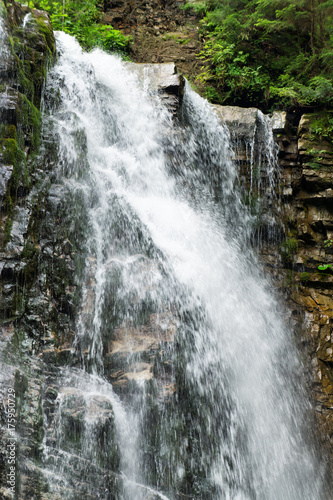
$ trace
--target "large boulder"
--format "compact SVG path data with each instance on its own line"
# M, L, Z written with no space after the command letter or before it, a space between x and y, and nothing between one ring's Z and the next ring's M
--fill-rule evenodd
M231 106L213 105L214 110L218 116L220 121L227 126L232 136L238 140L236 141L243 141L248 143L252 143L254 139L256 131L258 119L258 108L244 108L236 106Z
M127 63L129 69L136 73L143 88L148 89L153 92L158 92L168 108L174 113L176 114L182 102L185 81L183 76L177 73L176 65L171 61L170 63L153 64L137 63Z

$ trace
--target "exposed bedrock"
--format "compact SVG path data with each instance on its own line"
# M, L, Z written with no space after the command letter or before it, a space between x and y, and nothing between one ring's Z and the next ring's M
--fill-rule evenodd
M81 346L75 341L74 334L79 315L87 330L92 323L96 304L95 285L96 261L88 253L86 242L87 210L80 193L75 194L58 178L59 160L56 139L44 131L41 136L41 91L48 67L55 59L55 44L48 17L44 13L7 1L7 19L2 26L3 47L0 60L0 201L0 274L0 340L3 353L1 364L3 399L8 403L6 389L11 386L16 392L18 427L18 485L20 498L60 498L48 491L48 480L41 464L47 449L47 462L50 468L61 461L72 473L71 479L59 484L59 495L96 498L107 484L116 499L122 482L119 471L119 450L116 443L113 397L100 382L86 375L87 391L82 391L77 382L83 367L89 367L89 349L83 340ZM332 172L333 155L331 142L314 133L314 125L321 115L303 115L299 123L285 112L274 113L269 119L255 108L213 106L221 120L229 129L245 194L251 191L251 199L254 204L266 194L261 221L254 231L254 244L260 244L260 258L281 292L286 292L291 324L295 327L297 341L304 347L304 362L313 368L313 392L323 440L329 447L333 438L333 348L332 330L333 200ZM149 402L156 398L149 408L154 413L161 399L174 406L177 380L169 367L179 348L177 342L178 314L171 307L158 314L142 301L139 324L123 321L105 328L102 353L104 374L124 403L145 381ZM166 4L165 15L170 17L177 10L174 20L175 33L168 36L164 16L157 17L149 2L137 18L137 9L127 19L128 26L135 26L135 40L142 48L135 58L140 64L129 63L144 86L149 82L150 89L159 93L168 108L176 115L182 103L184 79L176 70L187 76L198 68L195 56L200 44L192 20L177 6ZM274 194L262 161L269 122L279 149ZM1 406L1 457L0 496L10 499L10 493L6 487L6 417ZM112 2L104 20L127 31L122 12L130 7L128 3ZM87 162L87 141L80 129L72 140L79 150L83 171ZM154 260L146 257L136 261L136 273L143 267L153 275L158 274ZM97 443L101 453L82 458L81 449ZM144 42L145 32L136 19L142 19L152 33ZM84 470L95 477L95 484L87 485L84 480ZM114 288L105 295L112 309ZM120 270L115 267L109 270L114 273L114 287ZM152 64L152 51L163 64ZM274 218L268 218L268 210L273 208ZM66 462L60 451L68 452Z

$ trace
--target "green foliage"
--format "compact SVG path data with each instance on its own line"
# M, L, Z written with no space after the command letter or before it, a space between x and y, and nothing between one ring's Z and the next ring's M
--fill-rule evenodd
M310 278L310 274L307 272L302 272L300 275L300 282L305 285L306 284L307 284Z
M324 265L320 265L318 266L318 270L322 271L329 270L333 269L333 264L328 264Z
M315 120L311 122L310 128L310 132L316 136L320 139L324 139L329 142L333 143L333 112L325 112L318 116L317 116ZM323 150L324 151L315 151L316 154L324 154L327 152Z
M185 5L181 5L180 8L185 11L192 10L198 15L202 15L206 14L207 10L206 3L201 1L195 1L197 2L186 3Z
M30 102L24 94L20 94L20 104L19 117L25 136L26 141L28 137L31 146L30 153L36 153L38 150L40 141L41 119L41 114L39 110ZM23 142L23 137L19 137L20 141Z
M4 233L3 246L5 246L10 240L11 233L12 227L13 222L9 215L6 221Z
M297 239L291 237L287 237L280 247L280 251L283 261L288 262L292 261L293 256L296 254L298 247L298 243Z
M5 20L7 17L7 10L5 6L5 5L2 0L0 0L0 16L4 18Z
M199 57L206 62L200 78L203 82L216 90L215 94L210 93L214 101L222 103L238 103L242 105L255 105L264 108L294 106L312 106L320 104L328 107L333 105L333 34L331 29L333 17L333 2L325 0L205 0L205 16L201 23L201 35L205 45Z
M318 268L319 271L333 271L333 264L322 264L324 265L319 265ZM327 240L324 240L324 248L326 248L328 249L333 247L333 240L329 239L325 239Z
M130 43L130 38L110 26L100 24L101 17L101 13L98 0L90 1L92 0L34 0L29 2L29 6L47 11L50 15L51 21L54 29L68 33L75 36L84 49L90 50L95 47L99 47L108 52L119 52L124 55L128 52Z

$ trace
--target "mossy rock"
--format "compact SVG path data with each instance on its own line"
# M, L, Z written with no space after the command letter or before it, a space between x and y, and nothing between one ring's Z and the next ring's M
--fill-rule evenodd
M41 120L41 113L32 102L28 100L24 94L20 94L20 110L18 115L19 121L21 124L22 131L24 132L25 137L25 141L30 147L30 154L38 151L40 142Z
M55 40L53 30L48 15L44 12L33 10L32 13L36 20L38 28L38 32L43 35L44 39L45 39L47 48L50 54L54 55L56 51L56 47Z
M298 144L299 154L304 157L307 162L307 166L316 169L326 165L333 166L333 111L323 111L325 112L310 114L304 114L300 121L298 129Z
M5 5L3 1L1 0L0 1L0 16L5 19L7 18L7 10Z
M9 139L14 139L16 142L17 138L17 133L16 126L12 124L8 125L2 124L0 126L0 138Z
M29 187L29 177L26 165L26 160L25 153L19 148L16 140L9 138L3 140L3 160L6 165L13 165L13 170L10 182L10 193L12 197L16 197L20 186L24 189Z
M298 246L298 240L294 238L290 237L289 237L285 239L285 241L281 244L280 248L280 252L282 260L287 263L292 261L292 260L294 256L297 252Z
M3 160L6 165L14 165L16 162L16 157L18 149L17 144L17 142L13 139L5 139L3 142Z
M21 17L27 12L31 12L31 18L29 22L28 28L22 28L22 19L18 22L11 21L11 29L12 37L10 40L13 54L16 58L16 70L21 92L25 94L29 100L38 106L40 101L43 82L49 65L53 62L56 52L55 41L52 27L48 16L44 11L32 10L26 8L21 12L17 8L17 16Z

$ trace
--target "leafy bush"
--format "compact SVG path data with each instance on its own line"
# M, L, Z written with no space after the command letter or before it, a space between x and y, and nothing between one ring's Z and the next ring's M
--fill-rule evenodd
M322 271L329 270L333 269L333 265L331 264L326 264L324 265L320 265L318 266L318 270Z
M332 143L333 143L333 112L326 112L321 114L317 115L316 119L312 122L310 126L310 130L313 134L321 139L324 139ZM322 154L327 151L314 151L318 154Z
M66 0L34 0L29 2L29 6L35 8L44 10L49 13L54 30L62 31L75 36L82 46L84 48L88 50L98 46L108 52L119 52L124 55L129 52L130 37L125 36L118 30L106 25L100 24L101 16L101 11L98 4L98 0Z
M255 105L265 109L292 106L333 106L333 40L331 27L333 18L333 2L324 0L245 0L206 0L205 9L201 8L205 15L201 22L201 34L204 46L200 56L206 63L200 77L202 81L210 86L209 94L213 96L213 101L228 104ZM212 93L211 88L217 90Z

